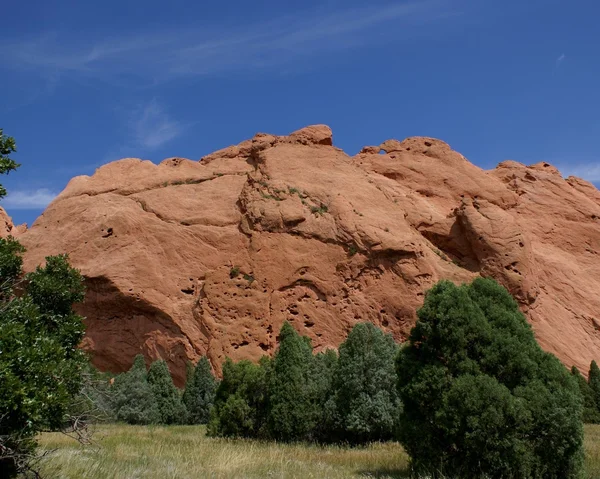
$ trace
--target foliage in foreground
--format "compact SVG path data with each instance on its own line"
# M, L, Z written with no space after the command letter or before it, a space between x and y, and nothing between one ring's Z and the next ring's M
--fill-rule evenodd
M45 266L39 267L33 272L23 276L21 255L25 250L17 241L9 237L0 241L0 477L10 477L18 471L27 469L35 448L34 435L43 430L54 430L62 428L68 419L67 411L81 387L81 373L85 363L83 355L77 347L84 334L83 319L72 311L72 304L83 300L84 292L82 276L69 266L67 255L47 257Z
M541 350L516 303L506 290L493 281L479 278L471 284L458 287L447 281L440 282L428 292L423 306L418 312L419 319L397 361L399 391L403 406L400 424L400 440L411 457L414 473L439 477L443 474L451 477L472 478L575 478L581 476L583 453L582 446L581 399L576 381L554 356Z

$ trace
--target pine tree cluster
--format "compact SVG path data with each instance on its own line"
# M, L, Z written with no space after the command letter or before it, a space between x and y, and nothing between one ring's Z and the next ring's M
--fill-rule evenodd
M201 358L196 367L188 365L188 379L183 394L175 387L166 362L162 360L154 361L147 370L143 355L137 355L132 367L128 372L115 376L110 397L112 416L115 420L131 424L147 425L152 424L204 424L208 421L209 413L213 403L216 384L210 365L206 357Z

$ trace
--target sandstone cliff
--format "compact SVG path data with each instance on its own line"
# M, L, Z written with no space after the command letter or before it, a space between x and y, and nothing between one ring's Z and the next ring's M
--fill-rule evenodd
M557 170L546 163L528 166L507 160L492 171L481 170L438 139L414 138L368 147L352 158L332 145L331 129L314 125L284 137L262 134L194 161L172 157L158 165L137 159L125 159L100 167L93 176L75 177L20 240L27 247L26 268L32 268L50 254L69 252L73 264L86 276L87 296L79 311L88 318L85 345L99 368L120 371L129 368L136 353L167 359L180 384L183 380L185 361L206 353L218 371L225 357L256 359L275 350L277 333L284 319L312 338L317 350L338 345L355 322L368 320L402 339L410 331L425 291L441 278L464 282L478 275L493 276L517 297L542 346L566 363L587 371L591 358L600 359L600 193L593 185L577 178L563 179Z

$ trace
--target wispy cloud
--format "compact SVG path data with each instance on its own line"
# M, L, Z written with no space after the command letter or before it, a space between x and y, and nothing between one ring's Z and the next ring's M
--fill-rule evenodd
M366 7L339 10L274 19L270 22L237 29L228 28L210 31L205 28L178 29L174 31L139 33L109 40L100 39L88 45L56 34L48 34L41 38L12 44L7 42L0 45L0 53L9 67L33 70L48 75L84 75L113 82L144 82L154 84L178 78L222 73L226 71L262 68L295 61L299 56L310 55L311 59L332 51L381 41L380 29L388 25L395 35L386 37L397 42L409 27L422 26L453 14L449 9L450 2L446 0L423 0L410 2L378 4L373 3Z
M133 112L128 122L136 146L146 150L151 150L159 147L178 136L182 133L184 126L179 122L171 118L158 103L156 99L152 99L149 103L141 106Z
M600 162L588 162L590 163L561 166L558 166L560 170L564 177L575 176L586 180L595 183L600 183Z
M563 53L556 59L555 66L557 68L559 68L561 65L566 59L566 55Z
M45 188L34 190L17 190L9 191L8 195L0 202L0 206L1 206L9 210L33 210L44 209L57 195L57 193Z

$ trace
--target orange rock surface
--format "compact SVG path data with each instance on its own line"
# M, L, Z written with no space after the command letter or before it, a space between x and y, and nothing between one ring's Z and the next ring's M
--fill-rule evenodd
M563 179L556 169L546 164L527 166L507 160L490 172L476 167L442 141L429 138L412 138L366 147L354 158L333 146L331 129L319 124L282 137L262 134L194 161L173 157L158 165L137 159L125 159L100 167L93 176L75 177L28 231L18 237L27 248L26 268L31 269L49 255L66 252L86 278L87 296L79 311L87 318L87 334L83 345L99 368L116 372L129 369L136 354L167 359L179 385L184 381L185 363L206 353L217 371L226 357L255 360L274 351L280 326L287 319L319 349L338 346L354 323L368 320L402 340L410 332L425 291L441 278L463 283L478 275L491 276L507 287L518 299L542 346L557 355L565 364L586 371L591 359L600 359L600 191L580 178Z

